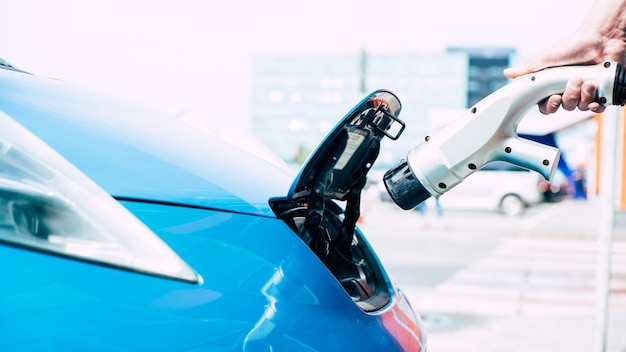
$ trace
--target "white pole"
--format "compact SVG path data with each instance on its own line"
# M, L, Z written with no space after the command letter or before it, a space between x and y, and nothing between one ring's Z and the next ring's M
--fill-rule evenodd
M595 292L596 296L596 304L593 352L606 352L606 347L610 290L611 262L611 248L614 235L616 197L617 186L617 148L619 144L618 134L620 123L621 109L609 106L603 114L601 122L601 129L599 177L599 193L597 198L598 224L596 282Z

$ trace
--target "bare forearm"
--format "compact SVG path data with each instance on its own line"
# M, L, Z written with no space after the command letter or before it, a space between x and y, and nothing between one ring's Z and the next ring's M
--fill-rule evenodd
M595 0L586 17L581 26L581 30L589 31L593 31L601 35L606 38L623 38L626 27L626 0Z

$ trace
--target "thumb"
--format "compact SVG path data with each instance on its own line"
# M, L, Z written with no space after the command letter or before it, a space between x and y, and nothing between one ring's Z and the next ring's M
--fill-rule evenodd
M599 63L606 57L618 56L615 59L624 54L625 44L622 40L608 43L603 56L602 50L598 50L598 41L586 34L581 34L577 32L556 43L537 56L516 67L505 69L503 73L507 77L512 79L521 75L532 73L550 67L579 64L582 65Z
M563 65L569 63L567 59L555 54L549 55L544 54L540 56L533 58L515 67L505 69L503 72L505 76L511 79L515 78L519 76L531 73L536 72L545 68Z
M504 69L503 74L508 78L513 79L519 76L533 72L535 71L531 69L527 66L525 65L520 65L520 66L508 68Z

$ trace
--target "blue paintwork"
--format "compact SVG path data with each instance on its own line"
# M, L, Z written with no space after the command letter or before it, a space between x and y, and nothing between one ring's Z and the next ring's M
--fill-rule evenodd
M203 278L201 283L193 284L155 277L0 244L0 351L29 350L123 351L155 350L268 351L270 345L273 351L379 351L418 350L422 332L419 321L402 295L393 288L389 304L376 312L367 313L358 308L333 276L304 243L280 220L276 219L267 204L269 197L285 195L292 180L282 170L242 152L215 138L193 130L171 118L65 86L60 82L0 69L0 109L34 132L114 196L138 200L121 202L161 238Z
M22 73L0 69L0 109L41 138L112 195L173 202L262 215L274 215L266 202L269 197L286 194L292 179L284 170L234 147L221 139L188 126L171 115L134 105L71 86L59 81L30 76ZM219 113L228 113L221 107L217 107Z

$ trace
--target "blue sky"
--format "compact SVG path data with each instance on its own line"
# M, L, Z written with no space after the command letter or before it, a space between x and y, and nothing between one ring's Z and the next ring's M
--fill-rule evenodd
M374 53L424 53L441 51L447 46L504 46L517 48L522 55L533 55L576 28L590 7L591 0L529 0L523 1L501 0L472 0L426 1L317 0L309 3L284 0L251 1L153 0L0 0L0 57L19 67L32 72L65 80L163 107L207 110L216 99L230 105L233 116L247 116L249 112L251 61L257 54L322 53L356 53L363 48Z

